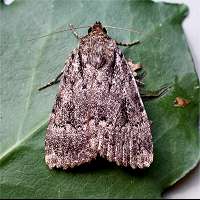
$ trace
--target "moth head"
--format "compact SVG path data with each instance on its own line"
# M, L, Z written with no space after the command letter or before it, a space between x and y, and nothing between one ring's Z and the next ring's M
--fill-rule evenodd
M106 31L105 26L104 28L99 20L98 22L97 22L92 26L88 29L88 34L95 34L102 33L107 34L107 29Z

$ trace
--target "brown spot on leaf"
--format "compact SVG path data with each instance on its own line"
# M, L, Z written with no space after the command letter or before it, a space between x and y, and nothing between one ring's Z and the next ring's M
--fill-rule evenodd
M190 102L190 101L181 97L176 97L174 106L177 107L182 107L183 108L187 106Z
M127 62L130 67L132 72L134 72L142 68L142 65L139 63L134 64L129 58L128 61L129 62Z

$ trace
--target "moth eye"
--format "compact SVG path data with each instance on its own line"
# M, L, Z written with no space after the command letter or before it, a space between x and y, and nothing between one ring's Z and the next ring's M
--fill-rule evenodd
M106 35L107 33L107 32L106 28L103 28L103 31Z
M88 30L88 34L92 32L92 28L90 27Z

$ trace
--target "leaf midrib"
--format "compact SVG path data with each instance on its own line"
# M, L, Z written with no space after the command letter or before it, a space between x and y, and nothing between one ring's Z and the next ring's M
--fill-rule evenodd
M10 147L7 151L2 154L0 158L0 162L12 152L27 140L32 137L32 136L38 132L39 132L39 130L43 128L47 125L48 119L45 120L40 124L37 126L36 127L36 128L29 132L31 133L26 136L21 140Z

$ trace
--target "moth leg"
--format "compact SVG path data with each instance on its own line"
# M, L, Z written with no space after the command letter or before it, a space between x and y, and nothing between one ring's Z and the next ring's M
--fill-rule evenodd
M144 83L138 79L135 79L137 86L139 87L142 86L140 87L144 86Z
M74 26L71 24L69 24L69 27L72 32L77 39L80 40L80 36L78 34L75 30Z
M60 77L62 76L63 72L63 70L56 78L47 84L43 86L38 89L40 91L46 88L51 86L60 82Z
M171 85L165 85L159 89L154 91L146 90L147 91L141 90L140 93L141 97L145 99L143 100L148 99L150 99L162 96L173 86Z
M146 75L144 71L142 71L142 72L138 74L137 72L135 78L138 88L139 87L144 87L144 82L143 82L145 75Z
M124 46L131 46L141 43L139 42L141 41L138 40L134 41L130 43L125 43L117 41L116 42L117 45Z

